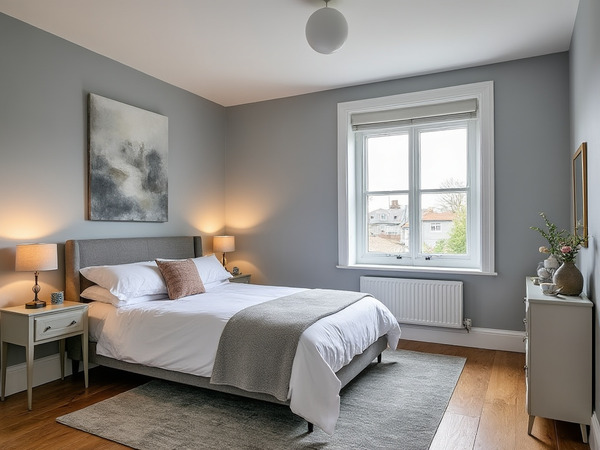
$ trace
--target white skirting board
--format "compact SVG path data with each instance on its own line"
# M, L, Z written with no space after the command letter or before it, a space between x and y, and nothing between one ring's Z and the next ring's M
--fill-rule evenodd
M592 416L591 421L589 441L590 449L593 450L600 450L600 424L596 412L594 412Z
M435 328L429 327L406 325L400 324L402 332L401 339L420 341L460 346L486 349L507 351L525 353L525 344L524 342L525 332L472 327L469 333L466 329Z
M56 354L34 360L33 379L33 387L38 386L59 379L61 375L60 368L60 354ZM5 396L27 390L27 379L26 364L22 363L7 367L6 390ZM66 358L65 376L71 375L72 372L70 360Z

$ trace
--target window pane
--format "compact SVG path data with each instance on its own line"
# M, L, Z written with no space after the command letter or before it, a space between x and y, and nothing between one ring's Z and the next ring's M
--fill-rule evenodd
M420 197L423 207L421 217L421 252L435 254L451 254L462 255L467 254L467 233L466 220L467 214L466 193L433 194L425 194Z
M384 136L376 136L367 138L367 191L379 191L407 190L409 185L408 158L408 134L400 134L402 135Z
M420 132L420 172L422 189L435 189L451 187L466 187L467 173L467 128L452 129Z
M367 219L368 229L368 252L372 252L390 254L405 253L409 251L408 242L409 235L408 222L408 195L378 196L369 195L367 199L368 205L368 215Z

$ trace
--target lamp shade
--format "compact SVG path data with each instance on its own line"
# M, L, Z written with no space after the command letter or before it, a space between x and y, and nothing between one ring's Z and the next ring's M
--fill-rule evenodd
M57 246L56 244L19 244L16 248L16 252L15 271L27 271L31 272L55 270L58 269Z
M218 252L223 252L223 253L235 251L235 236L213 236L213 251Z
M323 54L330 54L338 50L346 41L348 34L348 24L342 13L335 9L325 6L312 14L308 19L305 30L306 38L310 46L316 51Z

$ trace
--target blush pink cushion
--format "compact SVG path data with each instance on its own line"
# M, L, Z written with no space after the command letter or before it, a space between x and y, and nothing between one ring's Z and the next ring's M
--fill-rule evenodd
M205 289L195 264L190 258L185 260L168 261L162 260L156 260L159 269L165 281L169 298L173 300L195 294L205 293Z

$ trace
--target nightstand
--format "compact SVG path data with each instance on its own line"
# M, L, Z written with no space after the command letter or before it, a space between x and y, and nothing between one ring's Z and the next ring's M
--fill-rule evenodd
M1 391L0 400L4 400L6 388L7 352L9 343L25 347L26 351L27 381L28 409L32 410L32 393L34 354L34 346L59 340L60 351L61 379L64 379L65 353L65 338L81 335L83 355L85 387L88 388L88 305L76 302L65 302L61 304L48 304L45 308L33 309L28 309L23 305L0 309L1 377Z
M250 282L251 274L237 274L239 275L235 275L230 278L229 279L230 282L239 283L244 283L249 284Z

